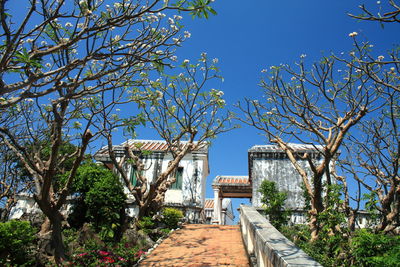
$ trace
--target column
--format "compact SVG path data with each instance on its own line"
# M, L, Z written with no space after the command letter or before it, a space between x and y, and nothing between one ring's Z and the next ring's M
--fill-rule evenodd
M219 224L221 225L223 224L222 211L222 198L218 198L218 211L219 209L218 218Z
M220 213L221 211L219 203L219 188L213 188L214 192L214 207L213 218L212 223L215 224L219 224L221 222L220 219Z

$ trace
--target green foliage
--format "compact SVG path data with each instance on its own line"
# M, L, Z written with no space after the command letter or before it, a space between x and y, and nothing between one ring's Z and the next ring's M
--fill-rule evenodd
M142 230L147 234L151 232L151 228L152 230L156 224L152 218L153 217L145 216L144 216L137 222L138 228Z
M357 231L355 235L351 241L351 248L352 254L355 259L355 263L359 266L400 266L400 236L392 236L386 235L382 233L372 233L367 230L363 229L358 231Z
M174 229L178 227L178 223L181 221L184 216L182 211L177 209L171 208L165 208L162 212L163 217L161 221L161 222L165 223L169 229Z
M321 227L320 232L321 238L326 238L327 235L331 235L336 230L337 226L345 223L346 221L345 213L341 211L341 206L343 201L341 198L341 193L343 189L342 185L338 184L333 184L329 185L323 185L326 190L325 205L325 209L316 216Z
M306 225L297 225L295 226L286 226L282 227L281 231L287 238L291 240L306 253L324 266L361 266L365 267L395 266L400 266L400 237L386 235L382 233L373 233L365 229L361 229L354 231L353 236L345 235L339 233L324 235L319 239L314 242L308 242L311 238L310 231Z
M72 187L73 194L77 197L73 207L73 211L69 219L70 224L77 228L81 227L85 222L91 223L95 230L98 231L103 240L110 240L116 238L120 232L121 224L124 214L125 201L126 197L123 191L123 187L118 178L111 171L104 167L91 162L88 162L79 167L75 181Z
M133 266L140 258L145 252L137 246L132 246L124 241L115 244L111 247L107 246L85 246L78 249L74 254L71 259L69 263L73 266Z
M283 225L287 224L290 215L290 211L284 209L284 207L287 196L286 192L279 192L276 186L275 182L271 181L264 180L261 184L258 191L262 194L261 201L265 210L265 214L268 216L269 220L273 226L279 230Z
M32 245L35 239L35 229L31 226L29 222L23 221L12 220L4 223L0 223L0 265L5 266L28 266L34 262L34 259L32 253Z

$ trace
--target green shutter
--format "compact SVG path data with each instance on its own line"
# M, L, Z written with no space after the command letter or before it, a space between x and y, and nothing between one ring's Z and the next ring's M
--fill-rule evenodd
M173 184L172 183L170 189L182 189L183 172L183 168L181 167L179 167L176 172L175 176L176 180Z
M136 186L137 180L136 173L137 171L136 166L132 165L131 168L130 178L130 182L132 186Z

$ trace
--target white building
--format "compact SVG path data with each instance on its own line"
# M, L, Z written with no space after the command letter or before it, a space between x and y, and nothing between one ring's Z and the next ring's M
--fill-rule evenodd
M302 186L303 182L301 177L289 159L286 153L277 145L257 145L248 150L249 174L249 179L252 185L252 205L258 209L262 209L261 195L258 191L262 182L266 180L275 182L278 190L287 193L286 207L292 211L291 222L295 224L301 223L305 223L306 219L304 207L305 205ZM297 159L298 164L311 174L311 171L307 160L301 158L306 152L316 161L321 161L321 154L319 150L322 146L318 146L299 144L289 144Z
M209 174L208 151L208 147L205 146L200 149L188 153L180 162L177 171L176 180L167 191L165 195L165 202L164 206L173 207L183 210L188 221L193 222L201 222L205 220L203 210L205 201L206 179ZM159 174L167 168L168 164L173 158L166 142L157 140L134 140L130 140L118 146L113 147L118 161L125 155L125 147L128 146L139 152L143 152L140 157L142 162L145 166L143 174L149 183L153 182ZM113 169L108 153L108 148L104 147L95 154L95 159L112 169ZM132 195L125 188L129 201L128 215L133 216L137 213L137 208ZM129 163L126 167L132 184L136 184L135 170L135 166Z
M227 198L222 199L221 216L222 219L221 224L226 225L233 225L235 216L234 218L232 203L231 199ZM206 223L209 224L213 223L214 215L214 199L206 199L205 201L204 210L206 219Z

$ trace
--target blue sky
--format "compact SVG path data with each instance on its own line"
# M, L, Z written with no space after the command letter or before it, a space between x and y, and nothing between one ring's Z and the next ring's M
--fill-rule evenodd
M265 0L243 1L235 0L225 1L217 0L213 5L218 14L206 20L185 18L182 23L192 34L190 39L184 43L177 53L179 60L187 59L196 59L201 52L206 52L210 58L218 57L221 71L224 81L218 89L223 90L228 105L232 105L245 97L254 98L261 98L261 89L258 84L262 76L260 71L281 63L292 65L299 60L300 54L307 54L306 60L309 64L319 59L323 55L328 55L332 53L348 52L353 48L352 39L347 35L351 32L358 31L358 40L363 41L367 40L374 45L374 53L383 54L399 42L400 36L397 25L386 25L383 29L379 24L374 22L358 21L348 16L347 13L360 14L358 7L362 3L374 10L378 11L380 5L375 1L351 1L347 0L327 1L313 0L301 1L293 0L271 1ZM207 197L213 197L211 186L212 180L218 175L248 175L247 150L252 146L258 144L266 144L266 138L250 127L242 126L242 128L219 136L212 145L210 152L210 166L211 172L208 178ZM242 200L234 201L235 209Z

